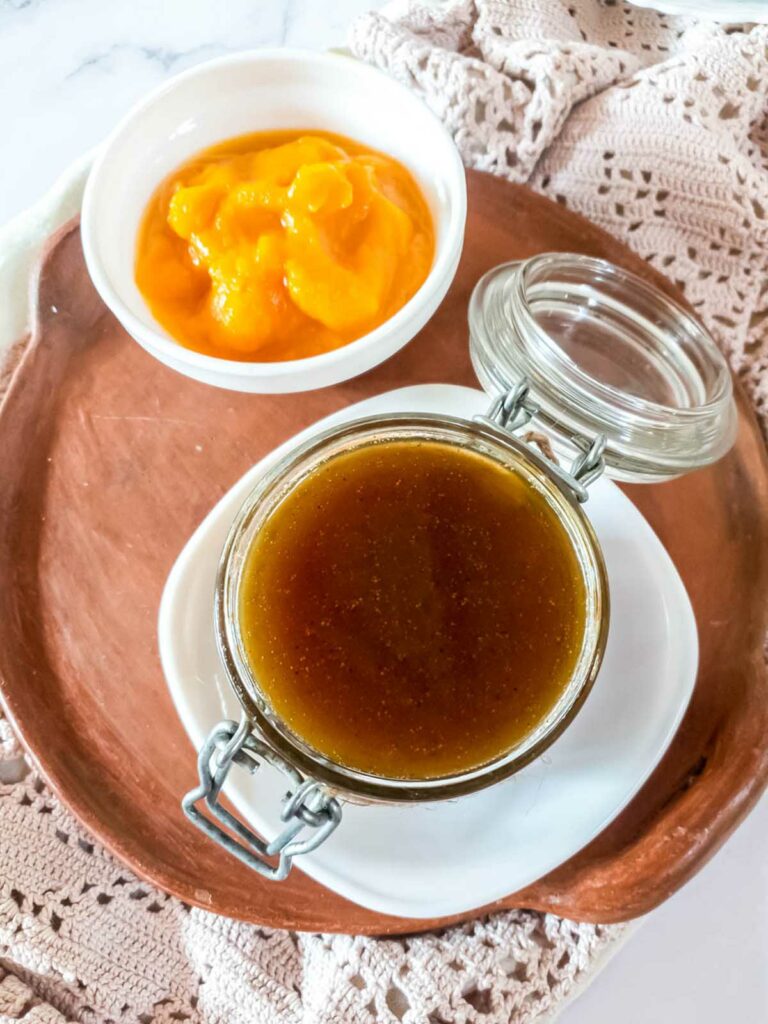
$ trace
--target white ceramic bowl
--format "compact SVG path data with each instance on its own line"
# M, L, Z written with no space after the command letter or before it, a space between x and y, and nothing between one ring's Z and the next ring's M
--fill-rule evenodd
M170 80L132 110L109 137L91 172L84 195L81 230L86 262L97 291L130 335L161 362L194 379L233 390L264 393L304 391L327 386L363 373L392 355L415 335L435 311L453 279L462 248L466 208L465 173L458 153L447 131L422 102L401 85L371 67L345 56L292 50L265 50L245 52L202 64ZM384 324L357 340L331 352L299 360L256 363L210 357L179 346L154 318L135 283L134 266L137 233L147 201L160 181L193 154L213 144L246 132L279 129L321 129L345 135L395 157L410 170L423 192L433 216L436 234L435 260L426 281L410 301Z

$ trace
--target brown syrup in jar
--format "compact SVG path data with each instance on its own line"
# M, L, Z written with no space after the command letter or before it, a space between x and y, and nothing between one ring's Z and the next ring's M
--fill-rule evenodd
M498 759L533 731L553 707L569 683L584 636L586 592L582 573L568 534L544 496L523 477L490 457L439 441L395 440L371 444L333 457L312 472L283 499L260 530L247 555L239 592L240 629L251 668L272 708L293 732L334 762L380 777L429 780L462 772Z

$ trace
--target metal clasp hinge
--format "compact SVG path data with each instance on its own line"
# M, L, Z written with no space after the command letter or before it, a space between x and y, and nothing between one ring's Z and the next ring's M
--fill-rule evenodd
M183 798L182 807L189 820L206 835L263 877L275 881L284 880L290 871L294 857L314 850L324 842L340 823L342 814L340 803L327 793L317 781L305 778L275 751L251 732L247 719L243 717L239 724L225 720L212 729L198 755L198 771L200 784ZM221 790L232 766L236 763L254 775L262 762L267 762L287 776L291 787L284 798L280 817L286 826L272 842L266 843L218 802ZM210 816L206 816L196 804L203 802ZM311 831L302 838L305 829ZM276 856L277 863L269 863Z
M579 436L571 437L571 442L579 451L568 470L561 467L555 459L544 454L548 467L559 482L570 490L580 503L585 502L589 496L587 488L604 472L605 466L603 455L606 444L605 435L601 434L592 439ZM539 410L530 396L530 381L524 377L514 388L495 398L486 414L477 418L491 423L513 433L529 423Z

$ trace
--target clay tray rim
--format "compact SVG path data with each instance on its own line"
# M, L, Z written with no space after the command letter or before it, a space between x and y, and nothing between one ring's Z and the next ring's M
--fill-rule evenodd
M756 749L751 750L754 771L751 775L749 784L740 788L735 800L730 803L726 812L720 815L718 834L714 836L699 836L699 842L690 844L686 855L677 857L678 867L675 888L694 872L720 844L727 836L755 802L768 781L768 756L760 756L760 752ZM32 749L30 752L32 761L49 781L64 803L72 809L82 821L88 822L91 815L83 811L70 796L64 796L54 773L42 769L39 760ZM117 841L111 835L109 840L99 833L100 840L119 857L126 858L134 865L138 864L135 851ZM163 889L169 891L168 880L155 874L152 869L145 865L142 872L145 876ZM556 894L552 894L550 900L544 899L539 893L534 905L543 910L557 910L555 905L549 906L548 903L557 904ZM9 718L16 727L26 745L23 732L16 721L13 709L13 701L8 701L4 694L0 692L7 710ZM84 159L74 170L72 177L76 184L83 181L88 167ZM31 358L34 347L34 335L30 344L25 345L17 371L20 370L27 358ZM62 236L68 233L70 227L65 227L48 240L44 253L48 252ZM755 423L750 410L747 414L747 427L755 435L755 439L761 444ZM206 908L205 902L191 899L189 892L176 892L182 898ZM527 890L518 894L517 905L526 905L525 896ZM666 842L667 836L658 834L653 837L656 843ZM765 623L763 614L761 623L755 623L756 628L764 632ZM656 822L655 832L658 833L664 818ZM418 922L418 928L428 927L429 922ZM508 906L506 899L493 906ZM633 913L642 913L644 909L648 909L647 905L638 909ZM494 908L478 908L478 914ZM630 913L614 919L624 919L634 914ZM746 403L741 395L740 402L744 410ZM453 919L440 920L440 925L448 923ZM0 416L5 405L4 401L0 406ZM466 919L467 915L460 915L456 919ZM247 920L253 919L244 913L243 918ZM759 655L753 654L753 660L757 659ZM71 195L64 200L71 202ZM588 884L588 878L581 881ZM589 225L590 230L595 230L593 226ZM11 381L9 392L13 389ZM765 672L761 663L760 670ZM7 283L4 279L1 286ZM16 221L12 226L17 226Z
M21 211L9 221L0 227L0 368L11 350L20 343L26 344L34 332L37 316L36 296L39 268L55 236L79 216L86 180L98 148L96 148L83 154L63 171L48 190L33 204ZM0 403L8 386L6 369L6 383L0 375Z

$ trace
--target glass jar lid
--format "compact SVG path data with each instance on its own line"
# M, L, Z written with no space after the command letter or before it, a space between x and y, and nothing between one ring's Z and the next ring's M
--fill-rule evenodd
M559 458L571 458L599 435L605 438L604 460L607 473L615 479L637 482L669 479L716 461L730 449L736 435L737 417L729 368L713 339L689 312L651 283L602 259L556 252L502 265L486 273L474 288L469 307L470 350L474 368L484 389L493 396L508 393L525 381L529 387L525 403L533 426L547 434Z

